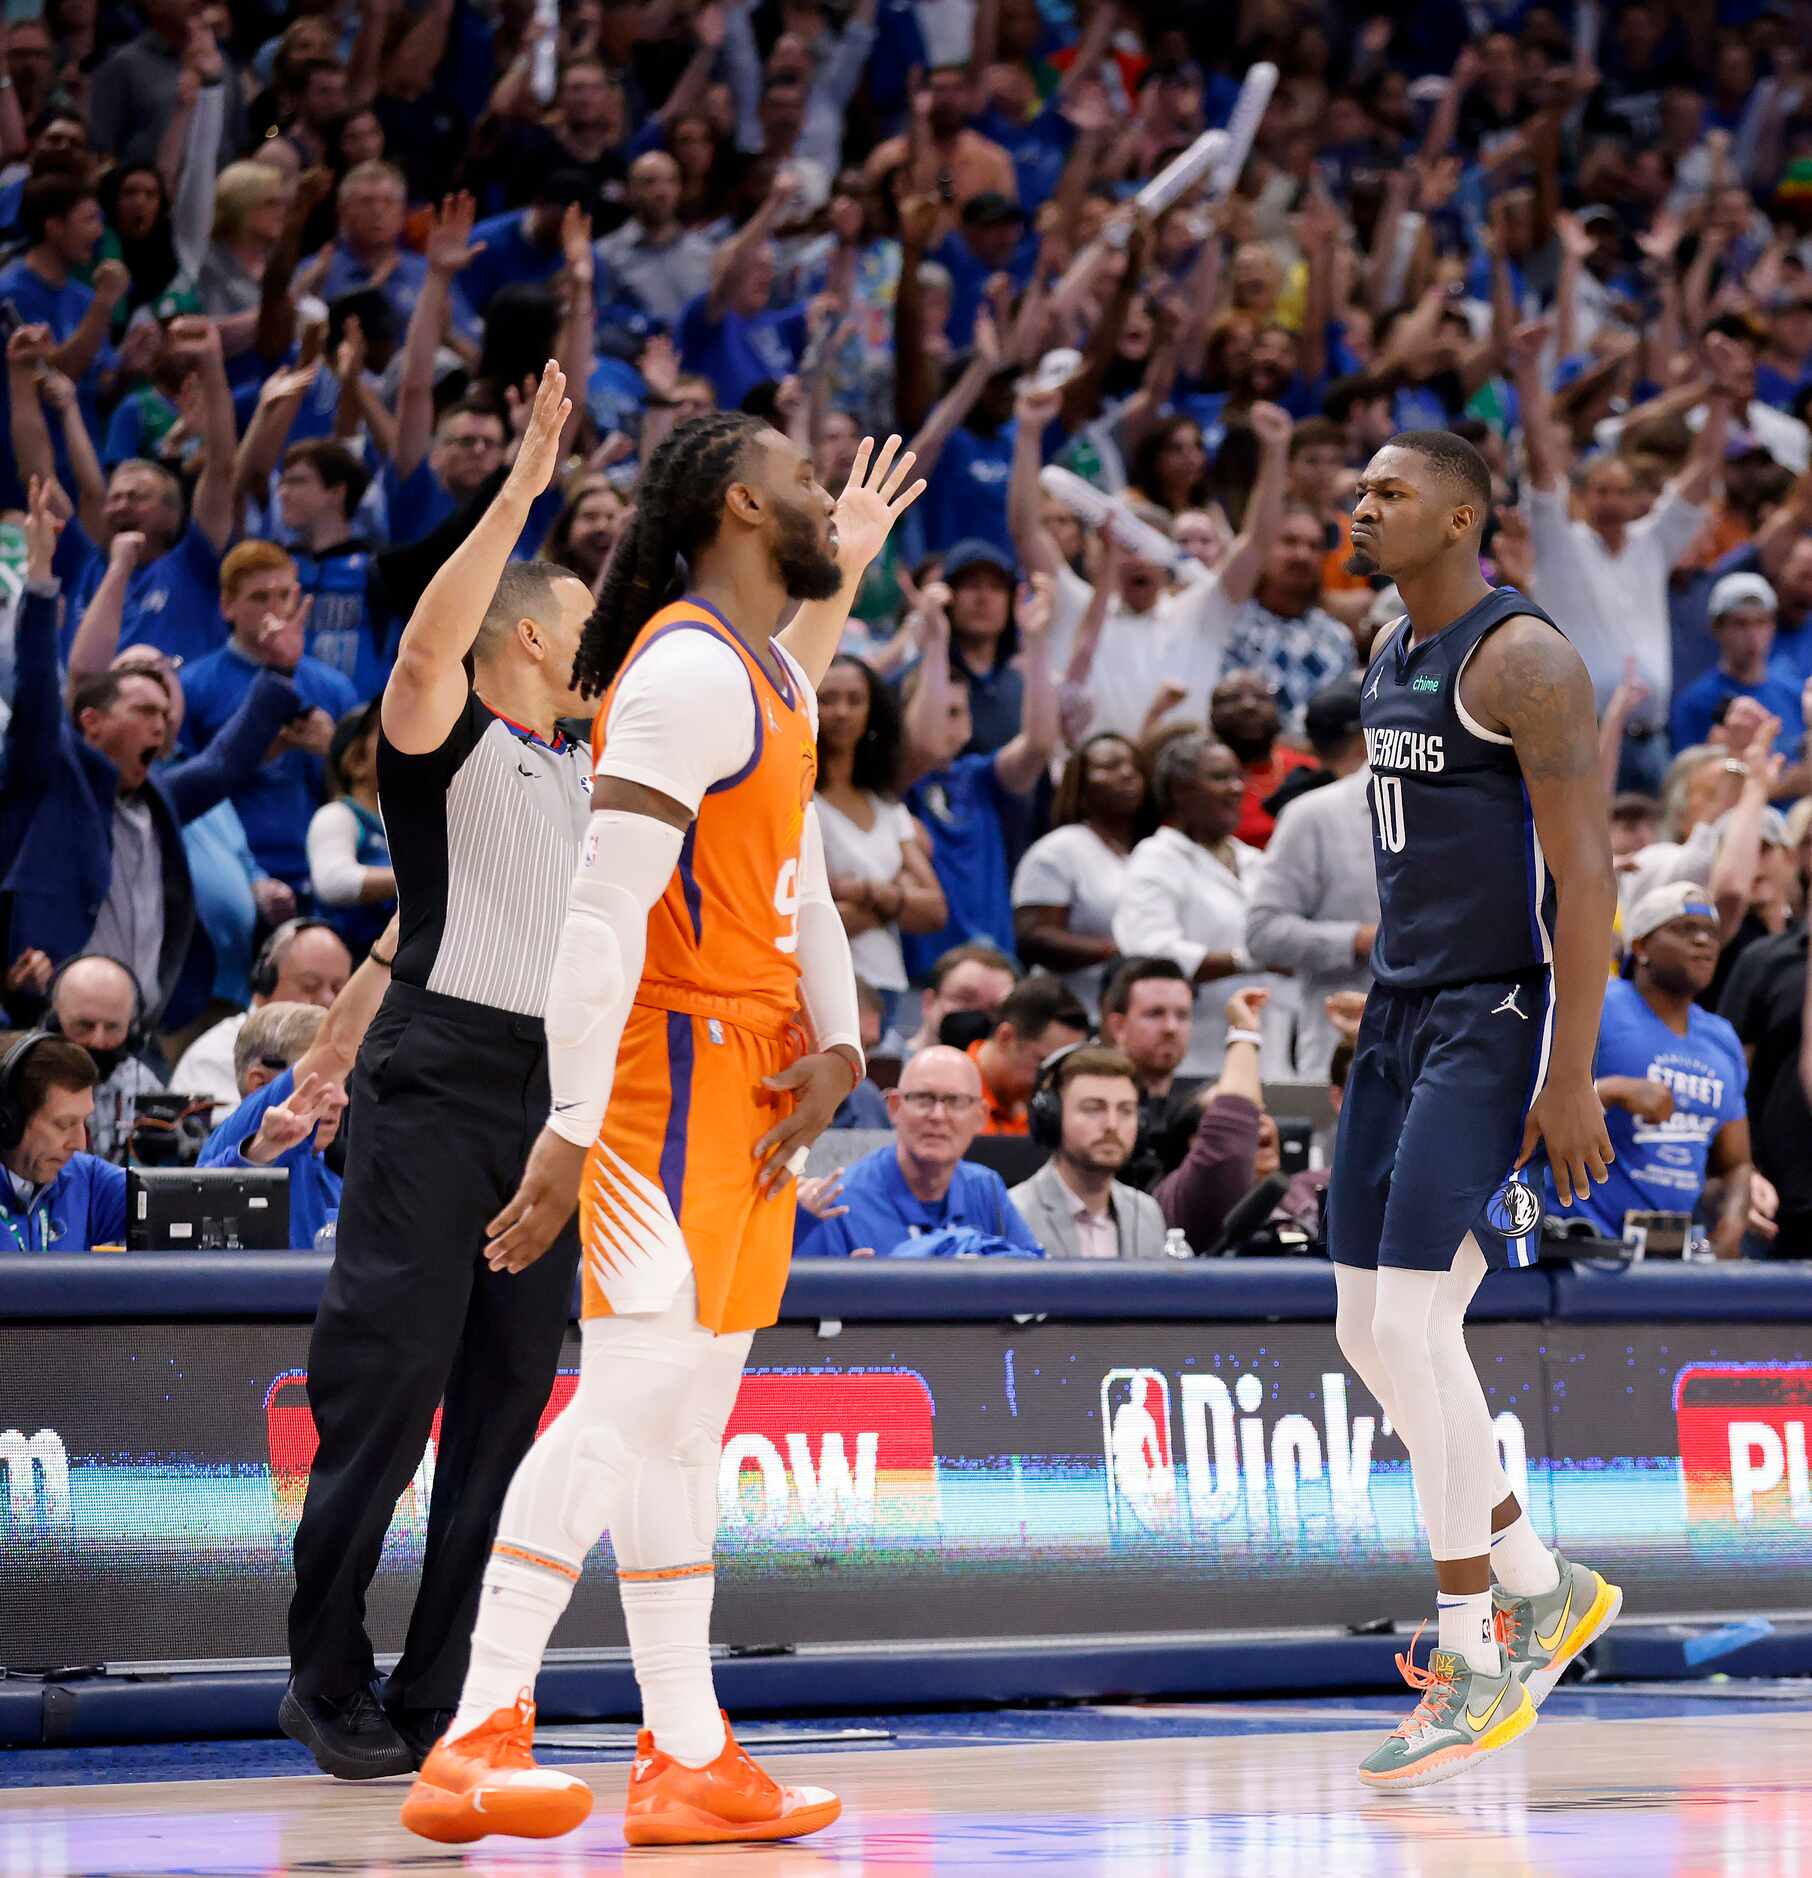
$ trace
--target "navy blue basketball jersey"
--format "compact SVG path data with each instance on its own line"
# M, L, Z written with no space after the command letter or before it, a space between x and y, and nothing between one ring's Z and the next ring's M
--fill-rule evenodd
M1510 737L1484 728L1465 711L1460 696L1460 678L1479 643L1507 618L1526 613L1554 624L1543 610L1514 588L1499 587L1431 639L1415 645L1405 617L1376 649L1362 685L1362 721L1368 756L1380 918L1370 964L1378 983L1392 988L1419 989L1524 976L1551 966L1555 892L1535 830L1531 806Z
M292 550L302 592L314 599L305 637L307 653L351 679L362 702L380 694L394 661L393 622L374 611L370 596L374 557L365 545L354 540L315 556L300 546Z

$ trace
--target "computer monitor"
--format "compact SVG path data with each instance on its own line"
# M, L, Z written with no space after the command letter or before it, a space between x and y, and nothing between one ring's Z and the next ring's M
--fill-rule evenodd
M279 1168L138 1168L128 1169L128 1250L289 1250L291 1236L287 1170Z

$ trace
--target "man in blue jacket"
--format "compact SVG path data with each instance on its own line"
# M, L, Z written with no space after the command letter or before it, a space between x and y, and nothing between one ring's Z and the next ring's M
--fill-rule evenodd
M268 1003L250 1013L235 1042L234 1065L242 1102L211 1134L200 1155L199 1166L281 1166L289 1172L290 1246L311 1249L317 1233L338 1211L342 1178L324 1158L338 1131L347 1100L345 1086L367 1029L389 983L400 921L395 916L325 1013L315 1006L291 1002Z
M981 1080L973 1060L953 1048L933 1045L911 1058L886 1101L897 1139L824 1181L802 1184L795 1250L799 1256L883 1256L914 1239L965 1227L1041 1256L1042 1249L1009 1198L999 1174L962 1159L985 1119Z
M146 1021L177 1029L201 1012L215 975L211 945L198 921L180 827L234 793L257 769L274 738L304 707L293 685L274 672L264 671L206 750L151 773L166 746L172 702L169 682L155 666L127 664L83 681L66 715L61 702L57 644L59 584L51 565L61 523L52 512L48 488L35 480L27 526L27 582L16 627L16 687L0 786L0 886L10 903L7 958L36 948L56 962L83 951L104 951L128 964L144 989Z
M53 1034L40 1032L0 1036L0 1169L0 1252L75 1251L124 1242L126 1225L126 1172L83 1150L98 1071L85 1049Z

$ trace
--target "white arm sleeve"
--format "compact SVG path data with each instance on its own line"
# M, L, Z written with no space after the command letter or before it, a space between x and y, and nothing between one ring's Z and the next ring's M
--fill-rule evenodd
M342 801L325 804L311 818L306 841L311 883L317 901L327 906L357 905L363 889L366 868L356 859L358 824L351 810Z
M545 1009L551 1100L548 1128L575 1145L589 1146L598 1136L609 1101L619 1043L644 963L648 918L676 868L683 841L682 831L652 816L601 808L591 817L555 958Z
M849 1046L865 1064L860 1038L859 1012L848 937L830 892L817 811L814 805L807 810L801 856L798 921L801 994L816 1049L823 1052L835 1045Z

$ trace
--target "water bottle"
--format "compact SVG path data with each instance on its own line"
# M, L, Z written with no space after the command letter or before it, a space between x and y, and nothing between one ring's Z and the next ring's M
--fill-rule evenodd
M1188 1241L1184 1230L1179 1227L1171 1227L1166 1233L1164 1249L1166 1257L1181 1261L1186 1261L1194 1258L1194 1252Z

